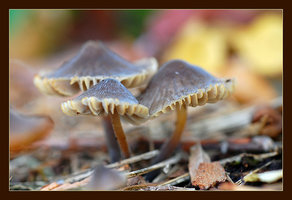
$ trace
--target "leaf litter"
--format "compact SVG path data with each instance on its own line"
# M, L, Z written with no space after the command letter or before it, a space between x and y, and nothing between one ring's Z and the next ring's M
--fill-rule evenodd
M132 128L127 126L127 131L136 138L129 139L134 156L116 163L109 164L106 149L102 142L95 143L102 140L100 136L92 136L87 139L76 133L69 141L75 141L74 145L67 143L54 143L54 136L36 145L38 150L23 153L10 161L10 190L111 190L134 191L186 191L211 190L281 190L282 170L282 148L281 135L271 137L271 135L261 134L248 127L252 126L258 121L252 121L252 117L256 110L250 109L250 122L240 128L232 130L222 129L217 132L224 137L213 137L214 131L204 133L204 137L200 139L194 135L196 131L192 125L188 126L185 134L181 142L181 150L167 160L155 165L149 165L151 159L159 153L159 148L164 140L166 131L153 137L151 133L163 130L151 127L160 125L154 121L153 125ZM94 170L99 164L111 170L126 177L126 181L119 186L115 186L108 182L103 181L104 187L96 183L96 187L91 186L94 175ZM153 182L144 181L144 175L155 169L161 169L160 173ZM170 114L156 122L168 123ZM191 110L189 119L194 119L196 124L197 117L191 117L197 114ZM216 116L213 109L208 109L213 112L212 117L221 118ZM208 112L200 111L204 115L208 116ZM134 134L138 132L143 132L143 134Z

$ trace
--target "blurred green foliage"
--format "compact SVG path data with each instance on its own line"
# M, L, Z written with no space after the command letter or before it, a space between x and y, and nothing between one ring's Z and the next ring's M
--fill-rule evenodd
M145 26L145 22L148 16L152 14L156 10L106 10L109 12L113 13L114 19L116 23L117 27L117 36L128 36L136 38L144 31ZM9 12L10 37L15 35L16 33L20 31L24 24L33 19L38 15L33 15L39 10L29 9L11 9ZM86 10L64 10L64 14L66 12L71 15L74 23L83 18L83 16L87 14Z
M143 32L145 27L145 23L149 15L156 11L154 10L119 10L121 11L117 11L117 23L119 27L118 27L120 30L120 34L123 35L131 36L135 38L139 36Z
M19 9L13 9L9 10L9 35L10 37L13 36L21 29L25 22L26 21L31 17L32 13L33 10Z

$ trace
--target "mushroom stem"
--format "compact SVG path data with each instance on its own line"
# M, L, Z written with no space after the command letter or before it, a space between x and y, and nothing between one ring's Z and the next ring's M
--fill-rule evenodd
M177 113L177 118L175 130L172 135L170 139L164 143L160 150L160 152L158 156L151 162L152 165L162 161L169 157L174 151L178 145L180 141L181 136L183 132L187 119L187 109L186 105L182 104L184 105L180 106L178 105L176 109ZM155 170L149 173L145 176L145 180L150 181L151 181L159 174L160 170Z
M124 131L123 130L120 120L120 117L116 109L113 114L111 114L112 123L115 134L119 144L120 148L122 151L124 158L129 158L130 156L130 152L129 148Z
M112 124L110 116L105 116L107 117L103 117L102 123L103 123L105 138L106 138L106 142L110 158L110 162L113 163L118 161L121 159L121 155L119 145L116 138L114 130Z
M160 150L160 152L158 156L153 160L152 164L154 164L164 160L170 156L174 151L178 145L180 141L181 136L183 132L187 119L187 108L184 104L180 107L181 106L177 106L176 110L177 112L177 118L175 130L172 135L170 139L166 142L163 145Z

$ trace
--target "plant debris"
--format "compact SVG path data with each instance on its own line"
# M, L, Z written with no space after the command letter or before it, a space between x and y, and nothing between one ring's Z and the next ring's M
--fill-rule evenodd
M253 125L258 124L259 126L258 133L262 135L265 135L276 138L282 131L282 116L281 109L275 109L270 106L262 106L258 108L257 108L254 113L252 117L252 123Z
M201 189L208 189L213 186L220 182L224 182L227 178L226 174L224 169L219 162L212 162L211 164L211 160L207 153L203 151L203 150L200 144L197 144L191 148L191 155L189 161L189 171L191 178L191 182L193 186L197 186Z
M246 182L254 182L258 181L268 183L272 183L277 181L283 177L283 173L282 168L281 170L277 170L271 171L260 173L254 173L250 174L247 176L245 176L243 180Z
M82 11L74 18L70 10L61 12L38 10L28 10L30 18L22 17L20 22L28 20L23 27L12 29L18 34L11 34L10 71L10 106L23 114L24 121L32 123L27 116L48 116L54 123L50 130L42 123L36 123L35 130L48 130L46 137L34 138L23 133L21 138L13 128L16 123L10 123L10 137L9 190L48 191L186 191L196 192L200 190L217 191L262 191L283 190L283 121L282 50L282 10L152 10L132 12L124 11ZM148 76L144 71L139 79L124 76L124 72L114 60L121 59L122 65L135 64L141 66L148 63L143 59L150 58L151 72ZM89 81L87 68L100 61L92 50L98 38L108 48L101 48L106 62L100 63L98 71L93 70ZM133 105L142 105L148 108L140 111L141 106L129 106L126 102L122 103L123 95L117 99L108 97L114 97L118 94L111 89L112 83L122 88L127 84L136 88L124 88ZM70 66L71 60L78 69L83 78L79 80L72 72L64 76L67 66L54 75L57 79L44 78L52 72L57 70L59 65ZM115 116L115 127L120 133L124 154L121 154L108 113L121 113L122 117ZM34 77L38 74L42 81L39 85L43 90L57 94L73 94L71 97L46 96L41 94L34 85ZM204 73L197 77L202 69L206 70L214 77L206 83L202 83ZM107 77L108 61L113 65L115 76ZM163 76L159 77L154 69L154 59L159 63L159 72L164 71ZM13 10L17 15L10 15L13 26L21 11ZM81 42L89 39L93 40L80 52ZM78 116L70 117L62 113L61 105L69 112ZM129 26L129 20L119 20L126 16L138 20ZM83 98L82 90L87 90L86 94L92 101ZM198 67L191 74L183 69ZM163 98L159 105L155 103L160 94ZM53 36L56 40L52 43L45 35ZM104 100L97 102L93 100L96 95ZM96 115L105 115L104 118L87 116L91 114ZM188 86L191 96L186 96L188 92L182 85ZM33 51L27 54L27 43ZM93 89L98 86L103 87L103 91ZM16 122L22 132L23 127L20 122ZM38 34L49 30L51 34ZM111 59L106 59L110 49ZM72 37L64 42L64 36ZM83 59L78 59L78 51ZM183 59L176 62L170 59ZM141 29L136 31L137 23ZM193 80L195 84L186 84ZM187 106L187 114L185 104L198 107ZM146 21L151 22L144 27ZM33 23L35 29L30 28ZM62 27L59 31L55 27ZM184 74L187 78L180 78ZM224 100L213 104L217 100ZM114 104L118 106L116 112Z
M216 184L216 183L223 182L227 179L224 168L223 168L219 162L213 162L211 163L202 163L200 164L198 169L197 169L195 177L192 178L192 183L194 186L198 186L201 189L208 189Z

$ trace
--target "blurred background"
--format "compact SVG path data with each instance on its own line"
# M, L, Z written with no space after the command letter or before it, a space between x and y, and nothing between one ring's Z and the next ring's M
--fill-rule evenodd
M247 107L257 105L263 105L282 95L283 51L283 15L282 10L178 10L44 10L19 10L10 9L9 14L9 57L10 61L9 70L10 87L9 97L11 106L26 114L44 114L50 116L56 125L48 139L35 145L38 149L33 155L20 157L23 166L32 165L20 171L19 164L12 163L13 181L45 180L49 177L88 168L92 165L92 160L103 160L107 155L94 150L94 155L77 150L78 155L72 155L67 152L51 151L55 148L64 150L68 149L93 147L105 150L102 125L98 118L88 116L73 117L65 116L60 109L60 104L70 98L63 98L41 94L33 84L33 76L42 71L51 71L59 67L65 61L73 57L79 50L82 44L89 40L102 40L109 48L130 61L137 60L144 57L154 56L158 61L160 65L171 59L183 59L206 70L217 77L235 78L237 84L233 95L225 101L217 104L209 104L205 106L189 109L188 125L184 135L196 137L200 140L210 137L223 140L231 136L224 133L215 133L211 136L205 133L200 135L191 126L193 122L201 118L208 118L214 115L219 116ZM125 123L123 125L129 141L138 141L134 138L141 136L145 130L153 136L161 135L165 139L165 134L171 134L175 116L167 117L149 121L150 126L143 125L138 130ZM53 170L46 165L41 164L44 160L49 163L53 159ZM68 163L75 163L79 161L78 167L67 167ZM44 172L35 172L36 166L40 166ZM33 161L27 162L28 158Z
M60 104L70 98L65 98L41 94L33 84L34 75L41 72L48 72L60 67L63 62L75 56L82 45L89 40L99 40L104 42L109 48L130 61L136 60L145 57L154 56L158 61L160 65L171 59L182 59L199 66L218 77L236 78L236 88L234 94L221 104L232 106L224 110L231 112L233 108L239 108L265 104L282 95L283 47L283 23L282 10L180 10L173 10L10 10L10 35L9 39L10 65L10 105L19 110L29 114L45 114L51 116L56 123L56 134L59 135L59 130L67 136L77 130L94 130L95 126L90 125L91 121L97 121L89 117L78 117L74 118L65 116L61 111ZM201 107L197 107L194 112L200 112ZM84 128L76 124L84 124Z
M36 70L43 68L50 70L57 67L76 53L82 44L89 40L100 40L104 42L113 50L125 58L132 61L147 56L155 56L161 64L171 59L179 58L200 66L215 75L234 77L238 78L238 87L235 97L240 103L261 102L282 94L283 44L283 22L281 10L10 10L10 50L10 60L19 60L29 65L31 69ZM13 73L13 65L9 66Z

